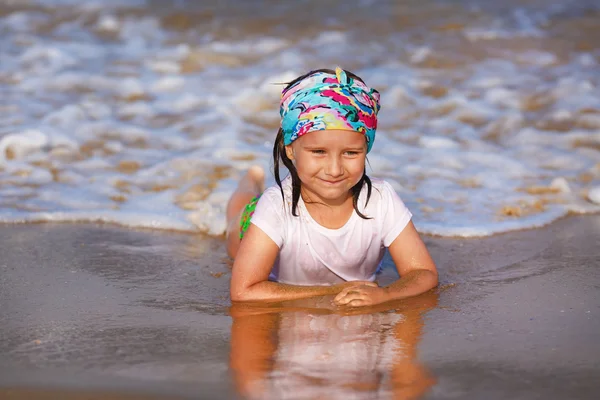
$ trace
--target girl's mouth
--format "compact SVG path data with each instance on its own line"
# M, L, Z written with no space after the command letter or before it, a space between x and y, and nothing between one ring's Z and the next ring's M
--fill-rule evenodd
M324 182L329 185L333 185L341 183L343 180L344 179L336 180L330 180L320 179Z

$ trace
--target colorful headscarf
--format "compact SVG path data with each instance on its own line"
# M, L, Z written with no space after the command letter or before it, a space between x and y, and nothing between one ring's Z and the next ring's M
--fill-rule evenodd
M367 141L367 153L371 150L374 141L377 124L377 114L380 107L379 102L380 96L378 91L367 86L357 79L349 78L344 70L337 67L334 75L326 72L316 72L301 80L283 91L280 105L281 125L285 145L289 145L299 137L309 132L331 129L356 131L365 134Z

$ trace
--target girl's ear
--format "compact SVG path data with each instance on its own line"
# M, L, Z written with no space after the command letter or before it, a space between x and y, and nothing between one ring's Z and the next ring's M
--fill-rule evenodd
M292 145L286 145L285 148L286 154L289 160L294 160L294 152L292 148Z

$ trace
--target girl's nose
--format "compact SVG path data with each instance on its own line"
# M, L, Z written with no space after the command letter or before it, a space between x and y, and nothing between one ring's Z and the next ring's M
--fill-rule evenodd
M343 175L343 166L341 160L340 161L338 157L333 157L328 160L328 162L325 171L326 174L332 177L338 177L342 175Z

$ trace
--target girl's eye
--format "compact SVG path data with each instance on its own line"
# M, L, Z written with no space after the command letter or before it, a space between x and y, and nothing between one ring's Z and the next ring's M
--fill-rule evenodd
M347 151L346 154L350 156L355 156L359 154L358 152L354 151Z
M310 151L314 154L323 154L326 152L323 150L312 150Z

